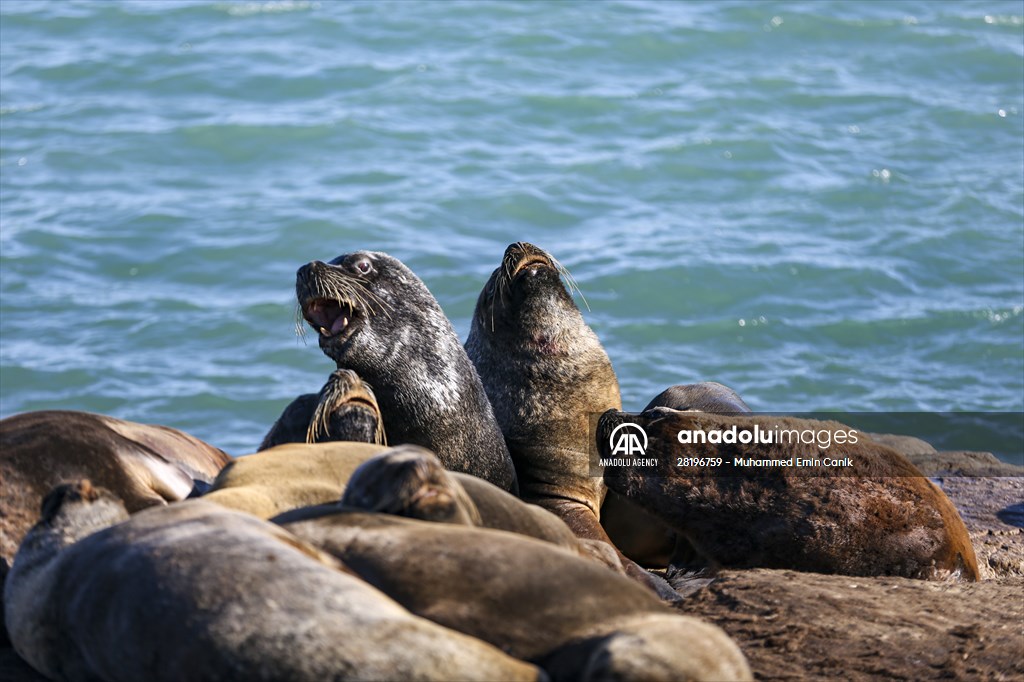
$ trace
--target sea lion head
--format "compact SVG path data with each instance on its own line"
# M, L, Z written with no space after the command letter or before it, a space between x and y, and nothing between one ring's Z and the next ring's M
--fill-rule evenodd
M360 251L340 256L329 262L313 261L298 269L296 280L296 292L300 313L307 323L318 333L320 349L340 366L355 369L362 377L372 377L401 357L401 349L413 343L411 320L418 319L447 321L433 297L419 278L399 260L381 252Z
M310 422L306 438L306 443L315 443L329 436L330 440L363 442L385 445L386 439L380 409L371 386L362 380L353 370L339 369L333 372L319 393L318 402Z
M344 506L430 521L475 526L481 523L479 512L461 484L444 469L439 459L430 450L412 445L404 445L380 454L364 462L354 471L347 484L341 503Z
M567 270L547 252L537 246L524 242L516 242L507 247L500 265L494 271L479 296L473 320L474 334L507 339L517 346L531 349L542 355L563 355L572 351L573 335L584 325L581 314L562 280L563 275L571 286L576 286Z
M128 519L129 515L121 499L105 488L95 487L87 478L76 482L59 484L45 495L41 503L40 518L33 530L40 532L56 531L68 542L73 542L96 531Z

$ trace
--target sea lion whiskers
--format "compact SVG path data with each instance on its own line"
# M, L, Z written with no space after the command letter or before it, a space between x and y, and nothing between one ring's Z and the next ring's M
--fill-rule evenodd
M579 294L584 303L589 313L590 307L577 282L568 269L555 258L549 255L551 261L555 268L563 278L568 287L571 296L574 291Z
M331 415L337 410L338 406L346 403L364 405L375 413L380 413L371 387L363 381L363 386L366 390L364 394L352 391L352 385L344 381L328 381L320 391L318 397L318 402L312 416L306 434L306 443L315 443L329 436ZM373 443L380 445L386 445L386 438L384 434L382 421L378 419Z
M319 274L313 282L306 284L311 288L299 303L300 313L312 326L313 322L306 314L308 307L318 301L327 301L348 309L351 314L360 313L372 316L380 314L390 319L393 306L370 289L367 283L347 276L335 270L327 270Z

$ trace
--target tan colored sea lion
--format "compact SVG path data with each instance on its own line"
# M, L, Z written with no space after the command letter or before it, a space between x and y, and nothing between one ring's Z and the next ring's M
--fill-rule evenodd
M584 320L560 278L565 271L550 254L531 244L519 242L510 245L478 298L466 349L482 380L513 459L522 499L547 509L564 520L577 536L613 544L600 524L600 510L606 490L598 470L591 470L591 416L622 405L618 383L609 359L595 333ZM630 575L670 601L679 596L660 579L620 554L620 559Z
M638 583L552 544L514 533L398 517L393 515L321 508L297 510L274 519L296 536L342 560L350 569L417 615L491 643L518 658L538 664L557 680L744 680L752 678L742 653L718 628L676 613Z
M200 498L266 519L292 509L336 501L340 498L353 471L367 459L386 450L386 446L367 443L345 442L330 442L313 444L286 444L236 459L224 469L214 482L212 489Z
M536 668L512 658L489 645L415 616L352 574L342 564L267 522L198 499L147 510L130 517L118 499L86 482L59 487L44 500L42 520L26 535L6 584L6 617L16 651L35 668L55 680L155 681L287 680L291 682L360 679L472 680L487 679L536 680L542 677Z
M977 560L965 526L949 499L901 455L840 423L760 416L726 416L658 408L636 415L611 410L600 418L597 438L600 457L626 460L604 468L607 485L659 518L687 539L699 556L692 568L780 568L861 576L888 575L912 578L978 580ZM612 454L612 434L624 424L637 424L649 438L646 453L638 462ZM675 556L672 564L682 567L683 559Z

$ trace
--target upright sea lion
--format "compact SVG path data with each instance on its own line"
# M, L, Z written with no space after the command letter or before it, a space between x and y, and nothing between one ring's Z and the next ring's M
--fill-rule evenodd
M350 569L417 615L498 646L515 657L539 664L557 680L732 680L751 679L743 654L719 629L673 611L640 585L552 544L513 533L348 510L297 510L274 519L296 536L342 560Z
M296 508L337 501L343 493L351 475L364 461L386 450L386 446L369 443L345 442L331 442L311 444L286 444L236 459L223 470L214 482L212 488L201 499L213 502L266 519Z
M331 374L319 393L301 395L289 404L264 438L259 447L260 451L286 443L311 443L337 441L368 442L383 445L386 441L380 410L371 387L353 371L338 369Z
M679 540L674 532L659 520L614 491L608 491L601 509L601 523L610 538L624 555L644 566L663 568L667 565ZM652 399L644 411L660 406L678 410L694 410L717 413L747 413L751 410L736 392L725 385L715 382L701 382L693 384L671 386Z
M341 500L341 507L379 512L429 521L494 529L517 533L552 543L601 562L618 572L624 572L621 562L608 543L578 538L560 518L540 507L527 503L491 484L471 475L447 471L433 453L417 446L406 445L397 447L379 454L362 463L352 474Z
M591 472L590 443L590 416L621 405L620 389L609 359L595 333L585 321L560 279L564 270L545 250L519 241L509 246L478 298L466 347L482 380L514 462L522 499L547 509L563 519L577 536L613 544L598 521L606 489L598 472ZM623 556L619 557L630 574L669 600L677 597L668 586Z
M362 251L340 256L329 263L314 261L297 270L296 295L303 317L319 335L320 348L341 368L349 368L374 386L389 443L413 443L435 451L447 468L481 477L506 490L516 491L515 471L482 384L446 316L423 282L401 262L385 253Z
M608 487L651 512L688 540L706 568L780 568L861 576L890 575L910 578L978 580L977 560L965 526L949 499L900 454L839 423L759 416L728 416L657 408L636 416L612 410L600 417L597 446L603 459L611 456L610 434L622 424L635 423L647 434L648 447L638 466L625 462L604 468ZM710 433L730 434L717 439ZM827 441L828 449L817 447Z
M198 499L141 512L130 518L118 499L86 482L59 487L44 500L42 519L29 533L16 558L6 585L6 616L15 650L35 668L55 680L163 681L266 680L313 681L351 679L538 679L540 671L486 644L413 615L351 573L342 564L272 524Z

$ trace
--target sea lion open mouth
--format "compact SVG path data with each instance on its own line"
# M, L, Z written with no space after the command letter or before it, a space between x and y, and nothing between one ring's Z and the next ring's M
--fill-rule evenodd
M302 315L314 330L319 332L321 336L329 338L352 332L351 324L357 314L355 308L345 302L321 298L306 301L302 306Z
M298 270L296 281L296 294L301 316L319 336L321 347L327 345L338 347L353 336L359 329L367 316L374 316L380 311L386 311L386 305L370 291L368 279L374 272L371 260L365 256L339 258L329 263L314 260Z

